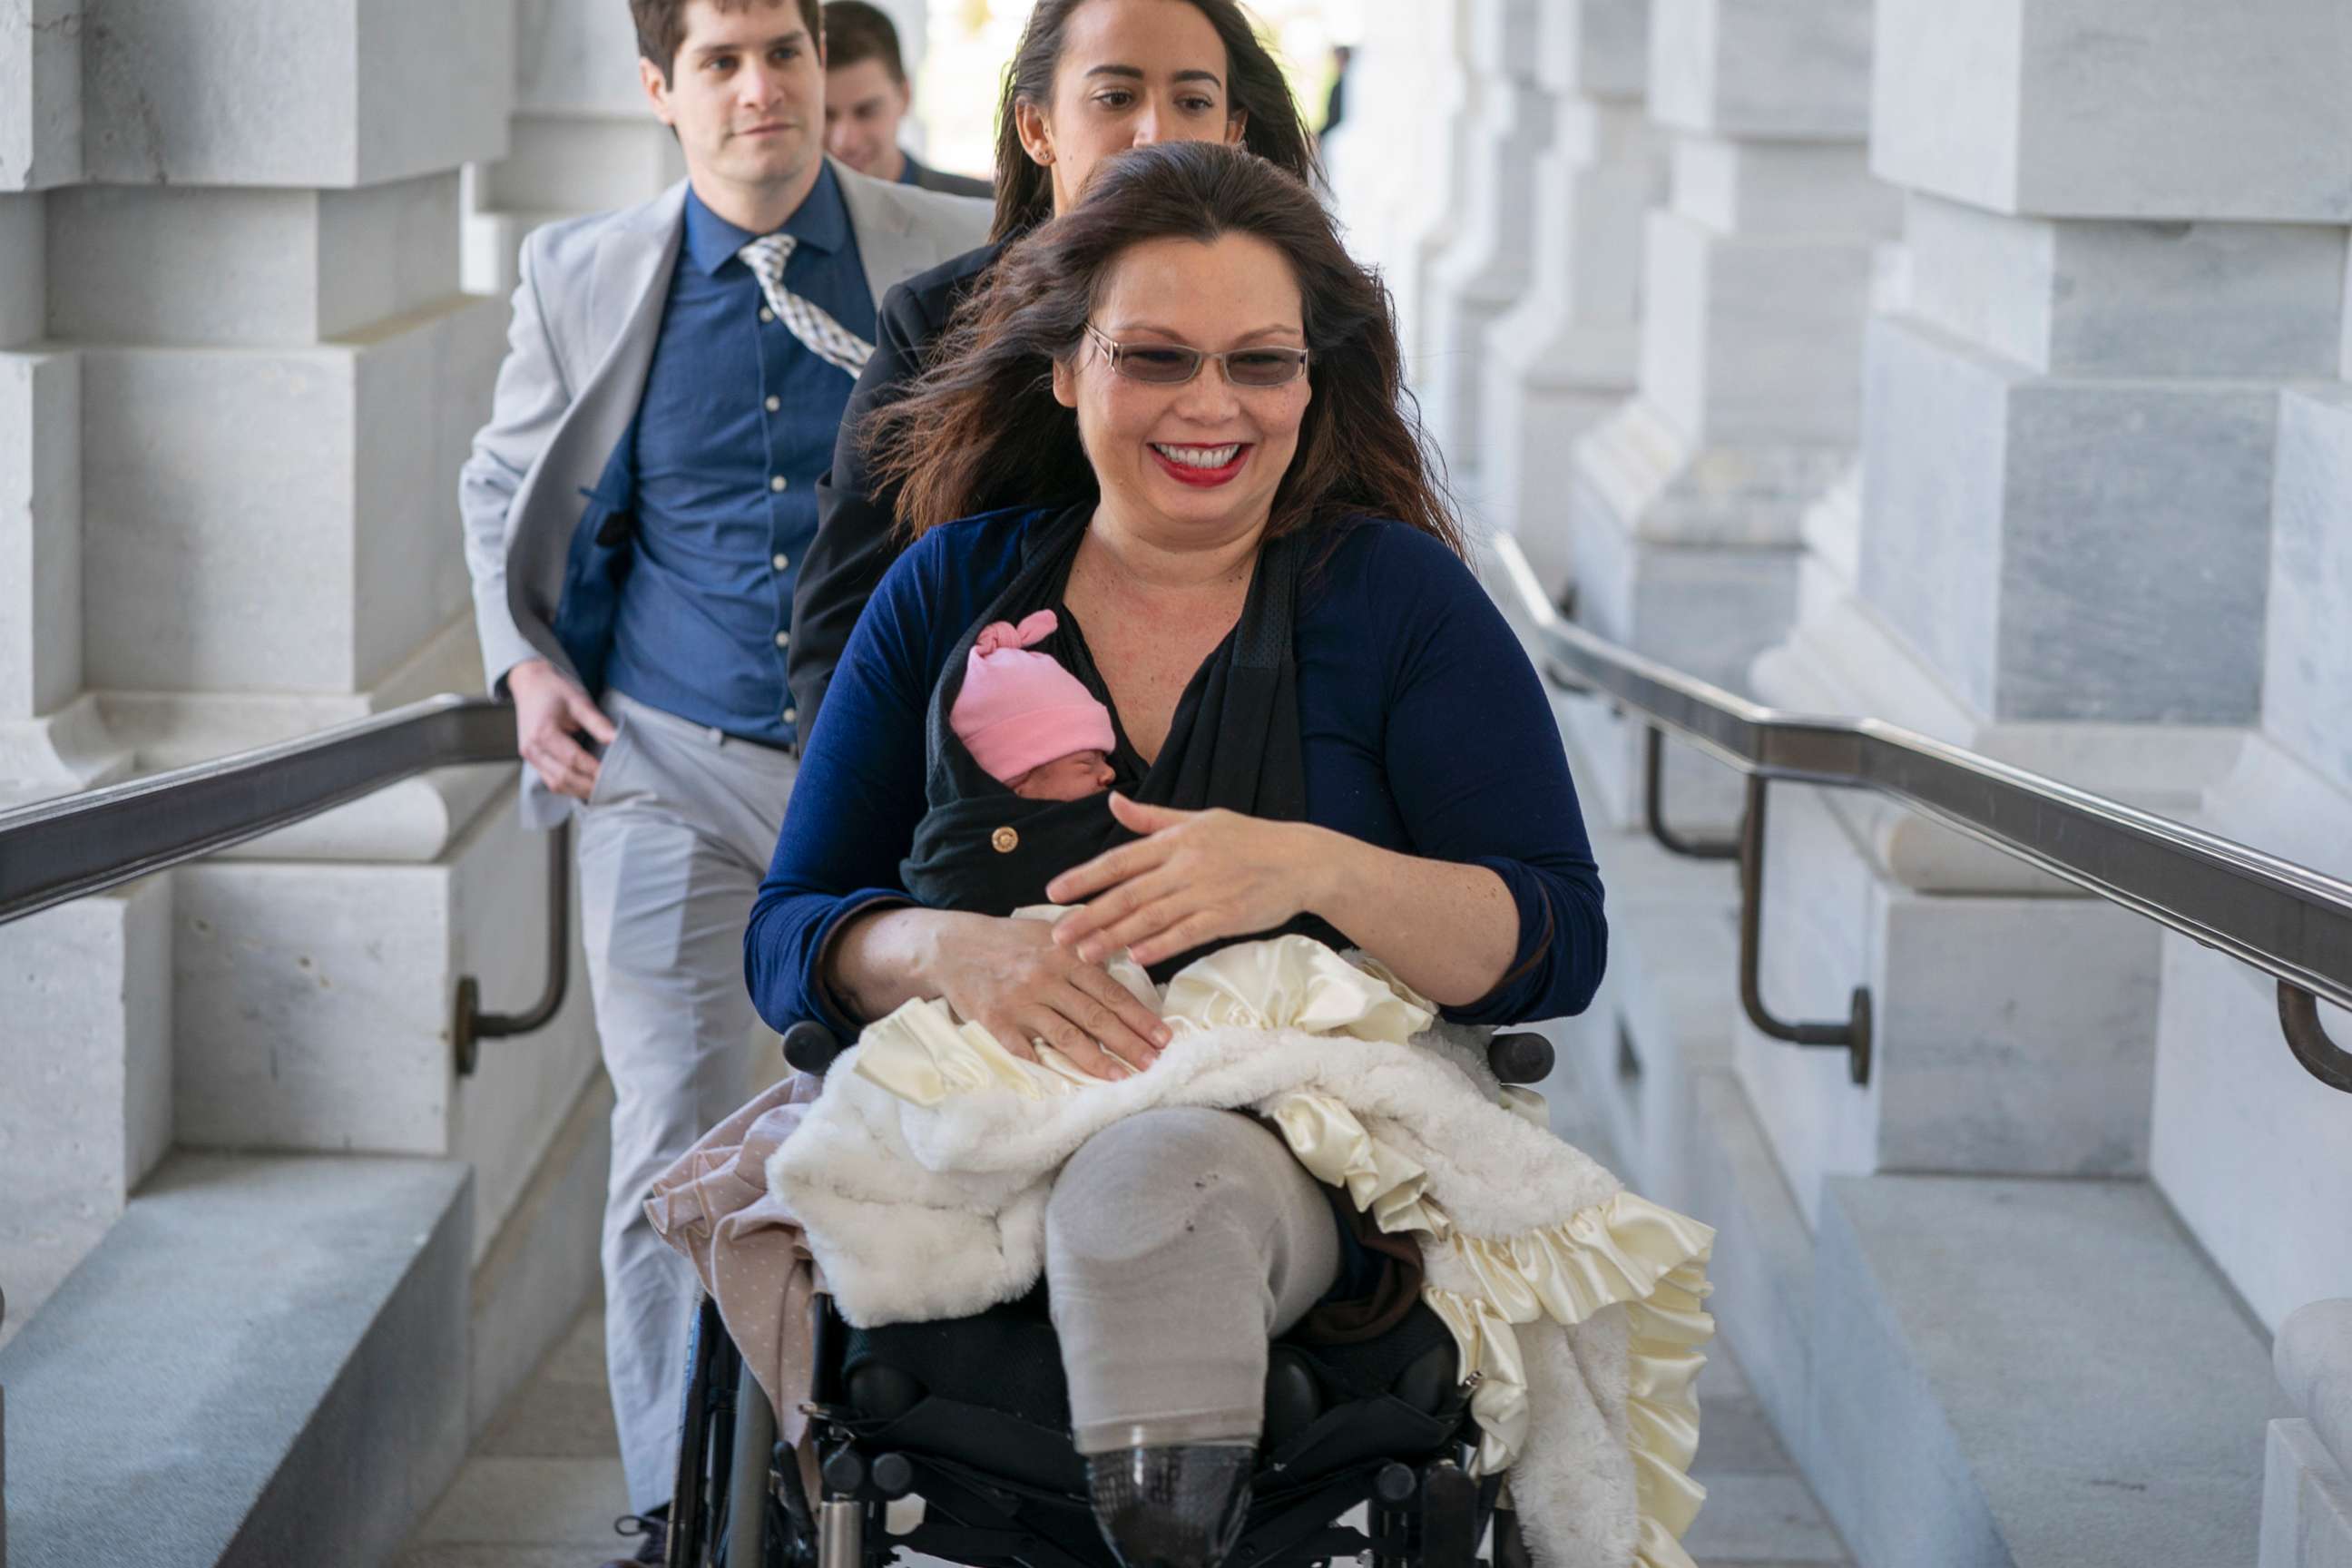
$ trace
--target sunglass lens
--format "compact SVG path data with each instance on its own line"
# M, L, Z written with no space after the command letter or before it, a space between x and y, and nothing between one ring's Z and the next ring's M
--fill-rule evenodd
M1129 346L1122 351L1119 367L1136 380L1155 384L1178 384L1190 380L1199 368L1200 356L1195 351L1164 346Z
M1232 354L1226 362L1229 375L1235 384L1256 387L1270 387L1286 384L1297 378L1303 367L1303 360L1294 353L1269 352L1247 352Z

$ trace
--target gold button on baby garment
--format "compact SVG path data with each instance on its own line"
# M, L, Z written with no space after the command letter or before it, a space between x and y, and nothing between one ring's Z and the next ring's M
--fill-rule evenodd
M995 850L1001 853L1010 853L1017 847L1020 839L1017 832L1010 826L1000 826L992 835L991 842Z

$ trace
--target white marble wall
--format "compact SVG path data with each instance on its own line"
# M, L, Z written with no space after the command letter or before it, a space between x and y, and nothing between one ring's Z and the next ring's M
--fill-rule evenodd
M2279 0L2232 10L2141 0L2014 0L1981 7L1879 0L1871 167L1906 193L1903 280L1871 320L1863 353L1863 465L1850 501L1816 510L1844 521L1838 558L1808 568L1798 626L1754 669L1759 694L1790 708L1873 713L2227 832L2341 874L2352 833L2340 720L2351 714L2328 601L2331 562L2352 553L2341 416L2348 252L2343 95L2315 87L2352 58L2352 14L2316 0ZM1758 1037L1740 1044L1742 1075L1801 1194L1824 1173L1892 1168L2148 1173L2267 1321L2352 1277L2343 1226L2292 1194L2352 1177L2339 1099L2300 1074L2279 1040L2269 985L2235 965L2112 911L2042 897L2014 865L1843 796L1803 808L1842 828L1805 848L1774 825L1778 864L1803 864L1820 951L1781 969L1783 994L1817 1011L1866 972L1879 1001L1882 1086L1864 1096ZM1902 947L1899 910L1952 927L2006 901L2011 916L1968 942ZM1998 1053L1960 1076L1970 1010L1998 1018ZM2065 955L2059 990L2031 978L2048 953ZM1963 950L1974 994L1950 994ZM1906 1128L1900 1101L1936 1108Z
M1549 145L1536 162L1530 195L1532 235L1525 295L1486 331L1478 348L1485 387L1477 410L1480 494L1496 525L1516 532L1546 584L1557 592L1570 577L1565 511L1575 438L1633 393L1638 368L1643 263L1642 215L1664 195L1665 161L1662 142L1643 111L1647 73L1649 0L1581 0L1542 7L1535 57L1538 79L1550 97L1554 120Z
M1871 13L1860 0L1653 0L1648 35L1647 105L1671 149L1671 195L1646 215L1636 391L1574 442L1561 533L1521 526L1532 556L1566 564L1580 619L1605 635L1727 687L1744 687L1748 661L1780 636L1795 612L1801 518L1850 459L1860 426L1859 342L1872 292L1875 247L1895 223L1894 196L1866 173L1864 149ZM1639 734L1591 708L1575 719L1591 804L1614 822L1639 820ZM1737 799L1721 772L1694 759L1677 763L1671 799L1684 823L1728 823Z
M512 0L264 0L226 9L184 0L33 0L0 8L0 802L24 801L234 751L478 681L454 482L504 348L505 305L460 286L461 163L502 156L516 71ZM520 1005L540 981L544 842L515 830L502 766L418 779L226 858L0 931L0 1056L26 1055L5 1080L53 1086L12 1102L0 1138L0 1274L55 1283L169 1142L293 1149L394 1148L476 1159L486 1247L548 1134L594 1066L583 997L542 1036L499 1047L478 1079L454 1078L446 1032L456 974L479 972L493 1006ZM392 1107L410 1113L394 1136L370 1121Z
M1471 487L1489 458L1483 407L1485 338L1488 326L1528 290L1531 282L1535 168L1555 129L1550 88L1539 67L1544 7L1533 0L1469 0L1467 10L1471 114L1465 169L1467 184L1458 192L1451 240L1429 266L1426 328L1416 378L1424 394L1423 416L1460 484Z

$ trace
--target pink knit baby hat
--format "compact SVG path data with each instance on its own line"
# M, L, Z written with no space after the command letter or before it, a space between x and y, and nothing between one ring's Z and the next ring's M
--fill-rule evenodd
M1069 671L1049 655L1026 650L1058 629L1054 611L1041 609L1015 625L998 621L982 629L969 656L963 683L950 713L950 726L985 773L1006 784L1043 764L1084 750L1110 752L1116 745L1110 714Z

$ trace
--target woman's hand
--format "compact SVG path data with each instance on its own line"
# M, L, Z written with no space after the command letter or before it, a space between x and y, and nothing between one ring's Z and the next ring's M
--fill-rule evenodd
M1212 941L1269 930L1318 905L1318 889L1334 857L1337 836L1305 824L1268 821L1222 809L1196 812L1139 805L1115 792L1108 804L1118 821L1145 837L1070 869L1048 883L1047 896L1057 904L1086 903L1053 926L1052 941L1084 959L1098 961L1126 948L1146 966Z
M979 1023L1015 1055L1034 1060L1034 1040L1044 1040L1094 1077L1116 1079L1149 1067L1172 1036L1165 1024L1097 963L1055 943L1052 928L1038 921L963 915L939 931L930 964L940 994L962 1018Z

